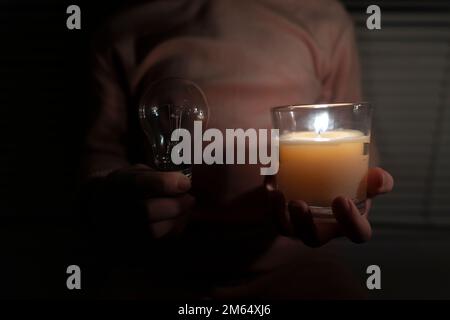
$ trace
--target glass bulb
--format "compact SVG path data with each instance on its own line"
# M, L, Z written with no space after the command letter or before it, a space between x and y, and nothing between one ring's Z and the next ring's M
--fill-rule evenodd
M171 155L172 149L179 141L171 141L172 132L176 129L184 128L190 132L193 139L194 121L202 121L205 126L208 118L208 106L206 98L200 87L191 81L180 78L165 78L152 84L143 96L140 102L139 111L140 122L151 146L153 155L153 166L160 171L181 171L185 174L190 177L192 170L191 165L187 164L175 165L171 160Z

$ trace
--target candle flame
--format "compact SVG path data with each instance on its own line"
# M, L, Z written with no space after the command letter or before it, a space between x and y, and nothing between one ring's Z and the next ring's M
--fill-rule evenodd
M327 111L316 116L314 120L314 129L316 133L320 135L322 133L328 129L329 121L329 117Z

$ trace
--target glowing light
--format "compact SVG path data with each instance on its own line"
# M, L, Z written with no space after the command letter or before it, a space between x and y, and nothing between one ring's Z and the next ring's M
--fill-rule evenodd
M326 112L319 114L315 117L313 126L316 133L320 135L320 134L324 132L328 129L329 121L329 117L327 112Z

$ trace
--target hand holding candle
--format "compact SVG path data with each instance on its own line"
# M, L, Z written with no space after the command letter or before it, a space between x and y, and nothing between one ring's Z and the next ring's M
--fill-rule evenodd
M329 105L294 106L274 108L272 112L274 127L280 129L280 168L276 179L267 179L266 186L269 190L274 211L281 230L285 235L298 237L306 244L314 247L322 245L337 236L344 235L356 242L366 242L371 236L371 228L367 218L372 196L391 191L394 179L385 171L379 168L368 169L368 145L370 141L370 108L363 104L336 104ZM320 223L324 221L333 221L337 223ZM314 218L328 218L318 220Z
M349 197L363 210L364 201L366 197L366 179L369 158L368 149L370 141L370 107L366 104L335 104L333 105L316 105L294 106L274 108L272 113L275 127L280 130L280 165L277 180L279 190L283 192L287 200L296 200L301 199L312 207L314 216L331 218L331 206L333 199L339 196Z

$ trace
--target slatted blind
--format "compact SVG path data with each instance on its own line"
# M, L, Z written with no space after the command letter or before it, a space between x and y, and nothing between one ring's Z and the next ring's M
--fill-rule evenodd
M363 86L366 100L372 102L375 108L373 125L382 165L394 175L396 184L394 192L378 199L375 204L372 217L374 221L385 222L431 224L450 224L450 1L343 1L355 20L363 74ZM380 6L382 14L382 30L372 30L366 29L366 7L371 4L376 4Z

